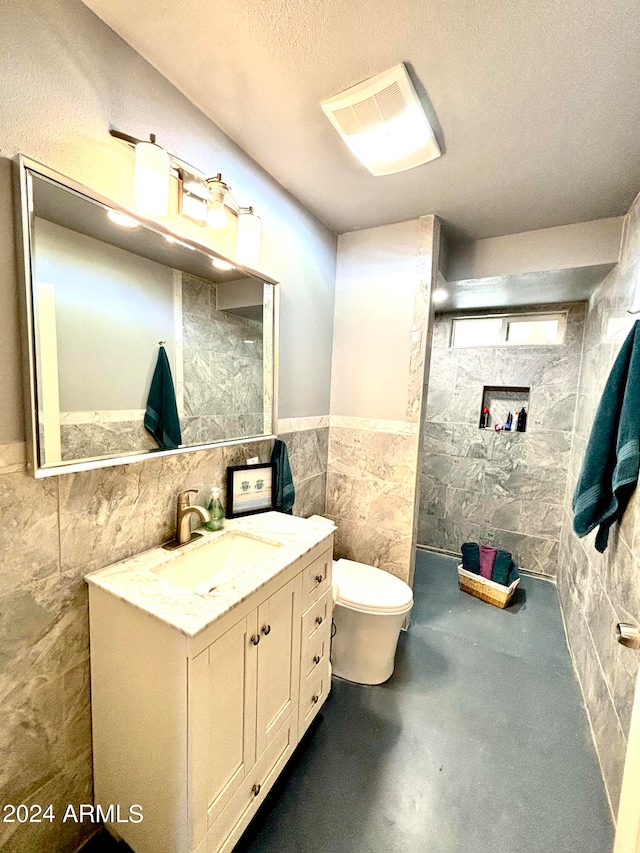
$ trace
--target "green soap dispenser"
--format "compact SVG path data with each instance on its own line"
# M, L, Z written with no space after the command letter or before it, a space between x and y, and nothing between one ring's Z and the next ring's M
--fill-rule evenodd
M212 490L212 495L211 500L207 508L212 520L205 523L204 526L207 530L214 531L220 530L224 527L225 514L219 496L219 488L215 487Z

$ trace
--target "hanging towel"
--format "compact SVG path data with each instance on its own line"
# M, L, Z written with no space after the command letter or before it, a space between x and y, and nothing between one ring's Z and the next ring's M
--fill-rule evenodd
M573 527L578 537L583 537L599 526L594 545L599 552L604 552L608 543L609 530L613 523L620 520L637 483L640 457L640 321L636 321L620 350L607 381L596 413L572 505L574 515Z
M476 543L468 542L461 545L462 561L462 565L465 570L476 574L480 574L480 556L479 545Z
M481 545L479 549L480 553L480 572L481 576L491 581L494 562L496 557L497 549L490 546Z
M496 554L495 558L491 580L502 585L509 586L519 575L517 566L513 560L510 552L502 550L498 550Z
M275 496L274 505L276 510L292 515L292 511L295 501L295 491L289 459L287 447L283 441L276 439L271 457L271 462L275 464Z
M157 361L150 388L144 420L144 427L151 433L161 449L176 449L182 442L181 432L172 377L169 363L165 348L160 345Z

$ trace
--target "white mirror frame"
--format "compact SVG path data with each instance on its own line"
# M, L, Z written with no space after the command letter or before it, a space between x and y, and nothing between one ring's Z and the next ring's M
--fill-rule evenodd
M16 237L18 259L21 324L27 458L28 471L36 478L40 478L144 461L155 458L242 444L275 438L277 413L279 330L279 283L258 270L251 268L223 255L210 247L172 231L156 221L101 194L88 187L21 154L16 158L14 174ZM102 205L132 217L160 235L169 236L192 248L232 264L236 269L273 286L272 387L269 387L271 402L270 416L265 416L265 427L270 430L260 435L178 448L174 450L161 450L86 460L47 467L40 465L38 426L38 400L36 374L36 345L32 280L32 262L30 221L33 204L31 172L49 179Z

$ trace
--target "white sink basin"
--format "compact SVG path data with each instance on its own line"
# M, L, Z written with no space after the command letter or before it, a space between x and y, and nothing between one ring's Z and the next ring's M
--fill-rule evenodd
M209 593L221 585L233 579L237 574L254 565L263 558L272 554L281 547L280 543L264 541L238 531L230 531L204 545L185 551L176 558L151 570L157 575L199 593Z

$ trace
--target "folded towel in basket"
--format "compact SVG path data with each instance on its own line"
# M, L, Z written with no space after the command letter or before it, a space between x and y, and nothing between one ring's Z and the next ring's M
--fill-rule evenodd
M478 543L468 542L461 545L462 559L462 565L465 570L476 574L480 574L480 552Z
M492 580L493 567L497 552L497 549L491 546L481 545L480 548L480 572L481 576L489 580Z
M517 566L513 560L510 552L502 550L498 550L495 559L493 567L493 571L491 579L495 582L502 585L507 586L519 576ZM509 579L512 572L512 566L515 567L515 575L510 581Z

